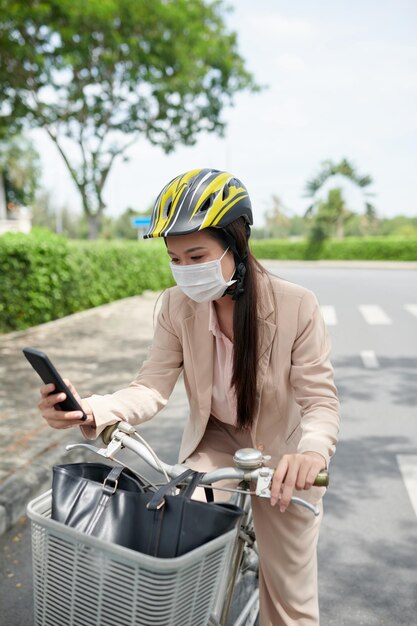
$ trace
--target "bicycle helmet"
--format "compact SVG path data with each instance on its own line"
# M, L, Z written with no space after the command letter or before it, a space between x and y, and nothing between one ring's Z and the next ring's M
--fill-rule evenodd
M143 238L163 237L170 235L179 235L192 233L210 227L224 229L229 224L240 217L244 217L249 226L253 223L251 204L248 192L244 185L230 173L210 168L191 170L175 178L163 188L156 201L153 211L150 225Z

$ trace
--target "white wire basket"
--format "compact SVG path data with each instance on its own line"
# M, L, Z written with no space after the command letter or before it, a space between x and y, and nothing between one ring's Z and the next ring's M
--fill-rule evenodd
M167 559L153 557L85 535L74 529L50 519L51 503L51 490L29 502L27 510L32 530L32 551L34 582L35 626L207 626L225 586L224 578L236 534L235 529L180 557Z

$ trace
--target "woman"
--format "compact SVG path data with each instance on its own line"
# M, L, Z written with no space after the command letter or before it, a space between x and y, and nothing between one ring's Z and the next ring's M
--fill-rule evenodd
M324 490L312 486L318 471L327 466L335 448L339 422L339 407L329 358L330 344L316 298L310 291L267 273L251 254L248 244L252 214L248 192L241 182L225 171L205 169L191 171L170 181L158 197L146 237L164 237L176 286L165 291L149 357L129 387L104 396L95 395L80 401L88 417L81 427L88 438L94 438L108 425L124 419L135 425L149 419L165 405L182 371L191 410L181 444L180 461L204 471L231 464L231 455L240 447L256 447L271 457L270 465L275 468L271 500L253 497L253 511L260 554L260 604L261 626L299 625L319 625L316 550L321 514L317 519L307 511L289 503L295 490L304 491L301 495L320 506ZM64 398L56 393L48 396L51 386L41 387L40 411L52 427L64 428L80 424L80 414L57 411L53 406Z

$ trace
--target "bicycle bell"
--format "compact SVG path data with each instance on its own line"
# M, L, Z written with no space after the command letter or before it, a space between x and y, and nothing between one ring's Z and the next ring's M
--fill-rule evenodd
M238 468L245 469L255 469L261 467L263 464L263 455L261 451L257 449L253 448L244 448L236 451L233 458L235 464Z

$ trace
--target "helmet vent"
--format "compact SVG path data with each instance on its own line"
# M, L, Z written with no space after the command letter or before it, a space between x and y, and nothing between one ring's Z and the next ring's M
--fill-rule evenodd
M229 195L229 183L226 183L223 188L223 192L222 197L223 201L226 200Z
M206 212L212 205L214 197L212 193L203 203L199 210L199 213Z
M167 219L169 216L170 212L172 208L172 197L170 197L165 204L164 211L164 216L163 214L164 219Z

